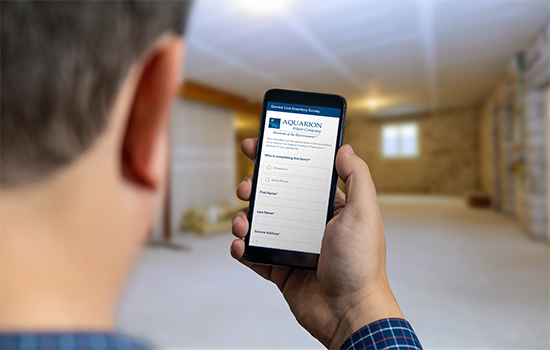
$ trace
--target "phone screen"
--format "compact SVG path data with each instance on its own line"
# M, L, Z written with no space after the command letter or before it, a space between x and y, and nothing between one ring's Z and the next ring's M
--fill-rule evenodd
M268 101L265 115L264 128L255 194L255 202L250 231L249 245L257 247L272 248L300 252L319 254L326 224L333 172L335 151L338 144L338 133L341 109L273 102Z

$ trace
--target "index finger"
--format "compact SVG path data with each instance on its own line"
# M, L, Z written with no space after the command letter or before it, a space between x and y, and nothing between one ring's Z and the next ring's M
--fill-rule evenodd
M244 154L249 158L254 161L256 156L256 152L257 148L258 140L257 138L248 138L244 140L243 140L241 144L241 148Z

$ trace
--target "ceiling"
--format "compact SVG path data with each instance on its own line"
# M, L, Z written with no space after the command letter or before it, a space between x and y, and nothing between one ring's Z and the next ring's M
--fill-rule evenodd
M417 113L437 109L479 104L504 75L510 58L527 45L530 39L549 19L550 1L476 0L417 1L319 0L279 0L274 8L251 12L252 3L241 0L197 0L194 6L187 33L187 54L184 71L186 78L257 101L261 100L264 92L271 87L277 87L342 94L347 98L351 113L387 115Z

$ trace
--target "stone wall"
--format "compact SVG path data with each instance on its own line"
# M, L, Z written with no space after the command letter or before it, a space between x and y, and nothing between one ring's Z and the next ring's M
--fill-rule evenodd
M498 96L498 92L494 92L488 99L486 103L482 107L480 111L479 126L479 141L480 181L480 191L495 199L495 164L493 156L496 147L494 137L495 132L493 116L495 111L492 101Z
M368 163L378 192L421 193L431 193L460 195L479 188L479 160L478 111L474 108L469 108L437 112L432 114L386 119L362 119L350 117L347 122L345 142L350 143L358 154ZM419 129L419 156L412 158L405 158L389 159L381 156L381 128L386 123L405 122L416 121Z
M537 89L533 89L526 92L525 117L525 129L526 133L525 154L525 161L526 175L524 187L526 194L523 201L525 212L523 223L529 232L537 239L549 239L548 196L549 186L548 181L547 166L548 158L546 146L546 114L548 110L545 91Z
M495 210L517 218L534 238L546 240L550 239L549 220L549 205L550 199L549 186L550 178L548 170L549 154L548 148L550 129L547 117L550 112L550 50L549 46L550 36L550 25L538 33L524 51L511 59L508 74L486 99L480 112L480 165L481 189L492 196Z
M494 210L500 211L509 216L520 216L521 208L517 204L521 195L522 170L519 164L519 152L522 142L521 138L518 134L521 114L517 72L515 65L511 64L508 74L497 86L484 103L480 111L480 176L481 190L485 193L490 195L493 201Z
M550 91L550 23L535 36L523 54L524 62L524 77L523 82L524 100L525 164L526 173L524 205L526 213L523 222L527 229L535 238L549 240L550 236L549 213L550 197L548 165L550 155L547 150L549 127L546 117L550 111L550 102L547 98Z

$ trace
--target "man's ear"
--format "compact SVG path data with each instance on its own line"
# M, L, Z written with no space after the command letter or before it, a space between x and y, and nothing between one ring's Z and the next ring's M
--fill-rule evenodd
M122 167L125 178L140 186L155 189L163 181L167 171L169 126L171 106L178 86L179 70L181 63L183 42L181 38L171 38L154 47L144 64L132 103L124 138L122 154Z

